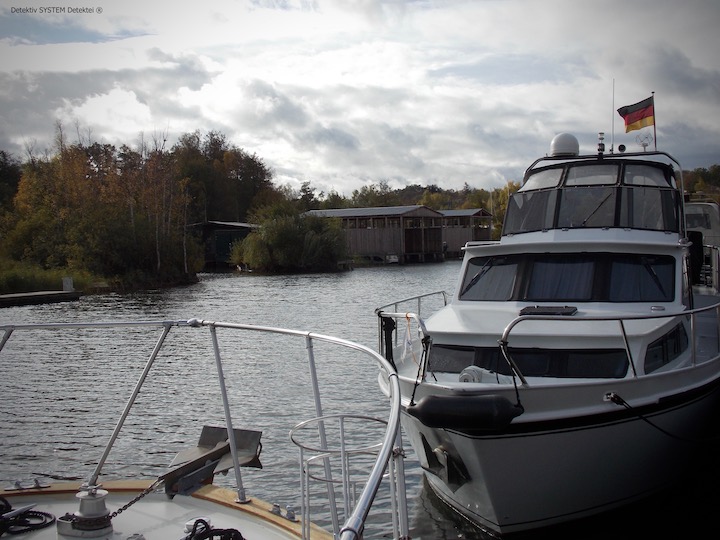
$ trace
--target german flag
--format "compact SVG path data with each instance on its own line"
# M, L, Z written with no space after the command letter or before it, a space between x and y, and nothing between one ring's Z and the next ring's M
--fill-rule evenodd
M624 120L626 129L626 133L631 131L640 129L654 124L654 97L652 96L642 101L631 105L621 107L617 111Z

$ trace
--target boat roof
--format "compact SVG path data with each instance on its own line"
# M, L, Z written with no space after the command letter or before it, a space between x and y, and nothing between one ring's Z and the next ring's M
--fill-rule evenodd
M604 160L609 161L644 161L662 164L673 168L681 172L682 168L679 162L668 153L660 151L653 151L649 152L613 153L606 154L604 153L570 156L566 155L552 156L546 156L538 159L526 169L526 174L533 170L552 165L590 161Z

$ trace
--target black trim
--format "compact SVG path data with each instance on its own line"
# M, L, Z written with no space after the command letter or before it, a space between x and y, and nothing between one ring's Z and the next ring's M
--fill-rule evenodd
M539 436L558 431L573 431L598 428L611 424L621 423L636 420L641 416L650 418L673 409L685 407L693 403L707 398L716 392L720 391L720 376L707 385L679 394L662 398L656 403L631 409L620 408L616 411L577 417L535 422L511 423L502 429L482 429L438 428L470 438L492 439L501 438L509 438L519 436ZM403 412L411 416L405 407Z

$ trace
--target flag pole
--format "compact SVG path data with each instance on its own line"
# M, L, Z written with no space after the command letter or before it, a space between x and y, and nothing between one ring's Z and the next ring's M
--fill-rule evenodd
M657 134L656 130L657 120L655 102L654 98L655 92L656 91L652 91L653 103L653 117L654 115L653 121L654 135L655 151L657 151Z
M616 110L615 109L615 100L614 102L615 94L615 77L612 80L612 99L611 130L611 139L610 154L614 153L614 122Z

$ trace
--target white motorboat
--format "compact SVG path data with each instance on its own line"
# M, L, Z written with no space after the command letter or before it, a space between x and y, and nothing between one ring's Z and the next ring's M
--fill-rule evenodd
M711 438L720 399L719 298L707 288L693 287L692 277L700 274L690 261L702 260L702 240L687 238L683 207L681 166L664 152L606 153L601 137L597 154L580 155L577 138L563 133L553 140L550 155L533 162L509 203L500 242L468 242L457 287L452 297L430 293L379 307L379 348L399 373L403 408L402 423L432 489L458 513L490 532L504 534L540 528L607 511L655 493L677 481L696 460L698 447ZM389 391L387 377L381 373L380 386Z
M25 460L53 460L52 472L33 479L18 475L19 480L0 491L0 535L7 532L27 539L84 538L148 540L223 538L227 540L256 539L355 539L372 537L364 526L371 509L388 522L373 523L383 537L407 538L407 516L399 426L400 404L399 385L393 383L389 403L379 403L380 416L366 415L361 411L334 413L324 410L316 366L317 358L366 360L392 375L392 368L382 356L364 346L335 337L296 330L192 319L183 321L0 324L0 361L5 399L21 401L31 390L10 375L18 364L33 366L30 370L48 378L50 367L42 374L42 366L58 366L61 374L47 400L40 392L19 404L8 403L0 435L8 453L17 434L8 421L16 417L16 424L62 426L60 440L37 432L27 435L35 442ZM259 470L255 480L266 489L271 481L297 505L285 507L253 497L243 467L261 468L261 431L235 428L238 410L255 424L278 417L259 408L259 399L271 386L248 379L249 367L262 361L289 369L297 357L301 360L293 379L282 381L281 388L307 377L307 406L295 401L288 417L288 450L275 460L298 472ZM158 476L148 477L145 455L162 456L181 442L176 435L187 423L216 415L220 424L203 426L197 444L171 451L176 456ZM66 420L46 405L39 406L40 424L26 423L31 407L42 400L74 412L76 417ZM93 376L98 372L111 373L113 391L101 391ZM281 358L273 358L261 339L282 340ZM108 332L120 333L129 346L124 351L106 337ZM293 415L307 409L313 418L299 424ZM85 461L86 452L98 449L95 462ZM204 374L203 355L216 372ZM109 411L121 412L113 430L116 416L100 421ZM379 492L383 496L381 511L373 505ZM140 374L135 381L127 376L131 369ZM163 433L170 435L166 443L156 441ZM146 442L145 454L135 441ZM167 366L172 366L174 377L167 374ZM187 369L200 374L189 378ZM116 454L130 458L118 462ZM233 473L225 480L217 474ZM191 406L193 396L201 407ZM328 401L343 402L336 395ZM260 360L250 355L257 350Z

